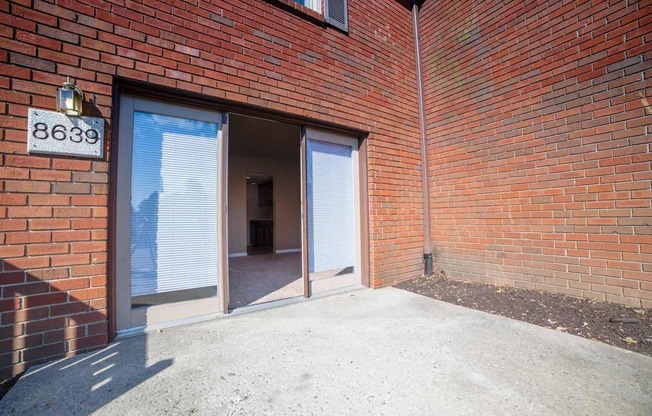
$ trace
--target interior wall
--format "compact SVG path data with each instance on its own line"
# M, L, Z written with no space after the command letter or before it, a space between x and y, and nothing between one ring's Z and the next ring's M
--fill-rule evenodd
M229 254L246 253L247 249L247 241L248 217L253 217L247 214L247 187L246 178L247 174L255 173L272 175L274 183L274 207L273 211L275 250L301 249L300 192L300 168L299 163L279 160L247 157L235 155L229 155L229 214L228 219L229 234L228 238L229 248Z

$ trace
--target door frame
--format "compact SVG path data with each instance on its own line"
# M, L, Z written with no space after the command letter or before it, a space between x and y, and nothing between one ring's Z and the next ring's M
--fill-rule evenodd
M121 99L126 95L144 99L189 106L197 108L255 117L291 124L296 126L317 128L356 137L359 143L360 213L361 239L360 237L362 263L360 269L362 286L370 287L370 248L368 151L370 127L360 123L358 128L308 117L301 114L292 114L285 111L262 107L180 89L131 79L116 77L113 84L112 95L111 137L110 152L106 152L110 167L109 202L107 285L108 295L107 315L110 341L117 336L117 292L116 288L117 272L117 249L118 245L116 216L118 209L117 205L119 161L117 155L123 145L120 134ZM228 237L223 242L223 255L228 263ZM221 298L221 313L228 313L228 309L223 306L229 301ZM224 124L228 132L228 126Z
M300 182L301 196L300 200L301 220L301 245L302 267L302 272L304 295L305 298L310 298L311 294L311 290L309 274L309 245L307 190L308 177L307 176L307 128L304 126L301 127L300 150L300 173L301 177Z
M228 136L229 116L227 112L222 112L222 139L220 145L220 159L219 163L220 169L218 180L219 185L218 196L218 236L220 240L218 259L221 269L218 274L218 297L220 304L220 312L226 314L229 310L229 286L228 225L228 177L229 149Z
M205 319L226 310L223 305L228 301L228 280L224 278L225 269L228 274L228 264L224 260L228 251L227 240L224 236L227 231L226 226L226 166L228 155L224 153L228 146L228 116L220 111L198 108L187 105L164 102L126 94L120 97L119 126L120 147L117 152L115 195L115 227L113 239L114 263L113 269L114 273L113 285L115 292L115 333L126 333L141 332L159 325L181 320ZM131 309L130 234L133 128L133 116L135 111L142 111L215 123L219 123L218 137L217 204L217 228L218 250L217 297L186 301Z

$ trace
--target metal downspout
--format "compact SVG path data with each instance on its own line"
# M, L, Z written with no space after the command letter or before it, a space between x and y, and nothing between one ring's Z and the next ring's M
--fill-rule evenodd
M430 232L431 228L430 220L429 191L428 158L428 153L425 117L425 108L422 73L421 59L420 38L418 20L418 7L417 0L413 0L412 5L413 30L414 36L417 87L419 114L419 122L421 145L422 179L423 204L424 250L423 256L424 260L424 274L429 277L433 272L433 263Z

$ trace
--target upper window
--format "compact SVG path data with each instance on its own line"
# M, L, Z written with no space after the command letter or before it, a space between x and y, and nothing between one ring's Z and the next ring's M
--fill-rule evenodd
M321 6L322 0L294 0L294 1L307 7L319 13L323 13L326 22L333 26L346 32L348 32L348 0L323 0L324 4L323 12Z
M321 1L319 0L294 0L294 1L307 7L319 13L321 13Z

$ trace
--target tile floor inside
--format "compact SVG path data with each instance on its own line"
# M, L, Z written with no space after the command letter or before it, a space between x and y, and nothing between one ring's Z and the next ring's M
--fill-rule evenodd
M265 254L229 258L229 280L230 308L234 308L304 295L303 288L301 265L301 253L297 253Z

